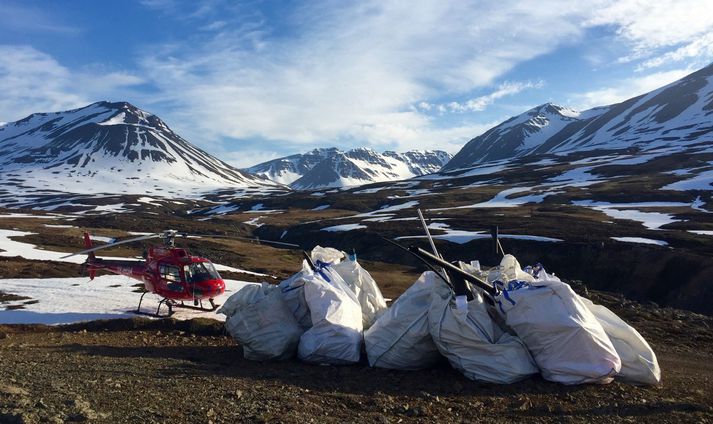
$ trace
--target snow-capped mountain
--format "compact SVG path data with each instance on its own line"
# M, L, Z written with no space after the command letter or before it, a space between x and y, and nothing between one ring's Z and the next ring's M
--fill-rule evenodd
M265 162L246 169L244 171L254 174L263 176L279 183L288 185L307 173L319 163L325 159L341 152L336 148L319 148L303 154L297 154L284 157Z
M576 152L603 150L614 150L642 152L665 149L682 149L695 148L703 142L710 144L713 133L713 64L666 86L620 103L579 112L549 103L536 107L506 121L468 142L442 170L446 171L463 168L490 161L541 154L565 155Z
M0 128L0 179L5 187L9 186L79 193L169 194L181 192L188 198L196 190L204 191L217 188L270 189L280 185L261 177L248 174L235 168L194 146L174 132L159 118L125 102L98 102L81 108L62 112L33 114L17 122L8 123Z
M443 151L412 151L401 153L390 151L379 153L367 148L358 148L344 152L335 148L316 149L305 154L298 154L262 163L246 169L246 171L267 177L277 182L287 184L296 189L313 189L331 187L353 186L376 182L399 180L436 172L451 159L451 155Z

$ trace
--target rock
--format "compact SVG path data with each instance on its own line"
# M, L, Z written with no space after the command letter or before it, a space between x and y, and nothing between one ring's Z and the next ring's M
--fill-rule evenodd
M6 384L4 384L0 383L0 393L3 394L9 395L28 396L29 392L22 388Z
M0 423L7 424L27 424L35 421L30 420L25 414L21 413L0 413Z
M68 421L82 422L99 418L99 414L91 408L91 405L80 397L77 397L76 399L66 402L69 406L74 408L76 412L68 416Z

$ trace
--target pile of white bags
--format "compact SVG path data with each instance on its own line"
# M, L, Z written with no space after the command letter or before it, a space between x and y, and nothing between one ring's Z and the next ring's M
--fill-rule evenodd
M266 284L250 284L233 294L218 311L228 317L226 321L226 330L243 346L244 358L254 360L276 360L287 359L293 356L303 331L299 326L282 298L281 292L277 286Z
M372 277L356 260L346 259L332 267L342 278L352 290L355 293L362 312L362 321L364 330L370 328L373 324L387 309L387 304L380 290Z
M339 274L341 278L354 293L362 310L362 322L364 330L368 329L373 323L387 308L386 302L378 286L370 274L357 262L355 258L350 258L344 253L332 248L325 248L318 246L312 250L311 257L315 264L322 267L327 267Z
M364 324L370 325L386 308L385 301L372 277L354 260L340 261L344 254L336 249L317 247L312 251L312 260L318 266L315 273L304 260L301 271L276 286L251 284L231 296L219 311L227 316L226 326L231 335L243 346L246 358L260 360L289 358L296 352L300 359L308 362L338 364L357 363L360 358Z
M660 380L660 371L654 352L638 332L606 308L579 296L565 283L542 269L536 269L532 275L520 269L519 263L510 255L506 255L500 266L489 275L489 280L496 280L495 284L504 289L497 299L506 323L513 328L528 346L542 372L543 378L568 384L576 384L590 382L607 383L614 377L638 384L657 384Z
M426 272L408 289L381 316L364 335L367 355L371 366L385 368L407 370L414 370L432 367L441 357L435 344L429 332L428 315L434 284L433 274Z
M282 297L287 306L292 313L295 319L304 332L312 326L311 315L304 294L304 286L309 284L319 277L314 274L305 261L303 261L301 271L295 274L286 280L282 281L278 286L282 293Z
M524 342L532 354L545 379L566 384L595 383L607 383L621 370L621 362L611 342L596 318L565 283L553 281L539 281L535 284L514 280L507 284L497 298L498 303L504 314L506 324L511 327Z
M310 313L312 325L302 336L299 341L298 354L299 358L307 362L337 364L357 363L360 358L361 345L363 328L362 321L362 311L357 298L355 294L338 274L329 266L324 266L316 273L322 278L316 278L308 284L304 284L304 297Z
M432 272L423 274L429 279L435 279L431 305L428 316L431 336L439 350L449 360L450 364L470 379L503 384L512 383L523 379L539 371L523 342L518 338L503 331L491 318L483 298L480 294L476 293L473 300L464 304L456 301L454 293L445 283Z
M363 339L370 366L390 369L413 370L431 367L444 357L468 378L479 381L508 384L540 372L545 379L566 384L607 383L615 377L637 384L658 384L662 376L655 354L640 334L608 309L579 296L566 284L540 267L522 269L513 255L505 255L499 266L485 274L476 264L461 264L461 268L486 279L500 291L490 304L476 289L472 301L456 296L451 287L434 272L426 272L388 308L374 278L356 262L337 249L317 247L311 252L316 271L304 260L301 271L276 286L267 284L250 284L232 295L219 311L227 316L226 329L243 346L245 358L256 360L286 359L296 355L307 363L350 364L359 362Z

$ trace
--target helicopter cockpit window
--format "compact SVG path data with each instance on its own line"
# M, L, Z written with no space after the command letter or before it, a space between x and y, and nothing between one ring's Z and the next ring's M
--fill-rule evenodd
M181 279L180 275L180 271L178 267L171 265L160 264L159 271L162 279L170 281L180 281Z
M221 277L215 269L212 263L208 262L196 262L184 266L184 272L187 282L192 283L197 283L208 280L214 279L218 279Z

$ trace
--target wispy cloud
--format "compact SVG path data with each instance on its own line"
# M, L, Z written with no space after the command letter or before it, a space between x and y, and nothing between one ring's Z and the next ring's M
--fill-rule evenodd
M639 69L644 69L698 55L705 63L713 59L713 51L710 47L713 30L713 6L709 0L659 0L651 2L638 0L618 0L616 1L603 3L594 9L593 16L585 24L589 26L610 25L615 27L618 35L630 43L632 47L631 52L619 60L625 62L647 59Z
M5 31L26 33L30 32L41 33L47 33L65 35L75 35L81 33L81 29L77 27L62 22L56 17L51 15L46 11L39 7L28 6L21 3L15 3L11 2L4 2L2 6L2 13L0 13L0 31Z
M141 78L125 72L108 70L97 67L91 67L81 70L70 70L60 64L51 56L28 46L0 45L0 85L2 92L0 99L0 119L14 121L34 112L63 110L83 106L98 99L105 99L112 94L117 96L127 88L144 82Z
M445 93L459 96L490 85L517 64L551 51L561 45L578 39L583 31L578 22L583 11L560 3L515 1L478 4L466 2L425 1L414 7L410 3L374 1L353 3L309 2L294 10L287 20L291 31L290 37L280 37L268 21L258 19L238 30L222 31L210 38L198 39L188 47L162 46L151 48L142 60L143 70L174 108L175 121L181 122L190 117L193 127L188 129L204 137L229 137L240 139L256 137L300 143L328 142L349 138L378 145L406 144L405 140L428 139L434 123L420 111L411 111L410 106ZM527 88L527 84L500 85L492 95L467 101L462 108L478 110L513 92Z
M417 108L425 112L436 111L440 113L453 112L475 112L482 111L499 99L507 96L511 96L519 93L527 89L537 88L538 89L544 87L544 81L540 81L534 82L529 81L525 82L506 82L499 84L495 91L463 102L451 102L439 104L433 104L421 101L417 104Z
M165 22L192 29L189 36L177 30L170 38L156 37L136 47L136 62L124 61L124 67L101 65L102 57L93 65L69 65L32 46L0 46L0 120L15 120L30 112L66 109L102 99L127 99L161 115L179 134L211 151L260 150L250 143L265 141L267 156L276 155L281 143L294 151L308 146L360 144L399 150L437 145L452 151L491 125L496 114L523 112L508 110L506 103L523 104L539 101L524 91L542 88L543 82L526 80L539 77L520 72L528 62L566 46L585 46L592 32L604 33L616 48L598 50L591 60L597 67L610 65L614 54L625 56L617 71L639 69L642 77L604 83L602 88L592 89L589 81L578 82L588 91L570 98L575 106L586 107L616 102L657 87L685 74L691 62L713 57L712 13L705 0L645 2L633 0L594 0L585 3L560 0L510 0L496 1L423 0L415 4L401 1L375 0L348 2L321 0L282 3L278 9L264 2L141 0L142 6ZM38 19L25 22L47 31L71 27L38 12ZM9 19L0 17L0 31L14 25ZM39 10L17 6L14 15ZM557 83L546 74L549 89ZM565 103L546 94L543 99ZM669 71L648 74L654 68Z
M578 110L583 110L598 106L602 106L617 103L666 85L679 79L693 71L690 69L678 69L669 71L652 73L644 76L625 79L612 86L573 95L570 101Z

